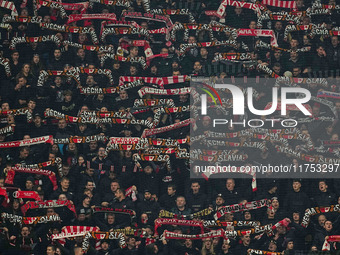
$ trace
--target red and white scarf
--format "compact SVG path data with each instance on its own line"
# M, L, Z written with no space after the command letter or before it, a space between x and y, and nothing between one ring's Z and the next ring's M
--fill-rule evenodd
M163 127L146 130L144 130L141 137L144 138L148 136L149 136L165 132L170 131L184 127L190 125L191 123L195 123L195 120L193 119L187 119L180 122L166 126Z
M15 198L32 199L36 200L37 201L41 201L41 199L37 192L33 191L18 191L20 190L13 192L13 197Z
M65 23L68 24L74 22L76 22L82 20L89 20L96 19L105 20L116 21L117 19L115 14L113 13L101 14L97 13L95 14L73 14L69 15L68 21Z
M83 236L88 232L95 231L100 231L99 227L81 226L64 226L62 229L60 234L56 234L51 236L52 240L58 240L59 243L63 246L64 246L66 242L66 238L70 238L74 237ZM97 241L96 244L96 250L100 249L100 241Z
M330 242L340 242L340 235L335 235L331 236L327 236L327 241L326 238L322 247L322 251L330 251L331 245L330 247Z
M4 196L5 197L5 201L3 202L9 203L10 202L7 192L6 188L2 188L1 186L0 191L0 196Z
M156 84L163 88L164 85L174 84L178 83L182 83L187 81L189 80L189 76L187 75L183 75L179 76L159 77L142 77L124 76L120 76L119 81L119 86L121 86L126 82L131 82L142 79L145 83Z
M89 0L90 3L99 3L104 5L115 6L129 7L131 6L129 1L125 0Z
M9 148L18 147L35 145L45 143L53 144L53 136L49 135L50 136L45 136L39 137L23 140L16 141L4 142L0 143L0 148Z
M178 95L189 94L193 91L196 91L195 88L190 87L171 89L158 89L151 87L142 87L138 92L139 96L142 97L147 94L160 95L164 95L168 96L173 95Z
M8 171L5 183L13 185L14 179L16 172L23 173L36 174L48 176L53 185L53 189L55 190L58 188L57 183L56 177L54 172L46 170L31 168L26 168L15 166L16 167L12 167L11 170Z
M262 4L265 5L276 7L291 9L294 11L297 10L296 2L294 1L289 1L273 0L262 0Z
M18 16L18 12L17 11L14 3L10 1L2 0L0 0L0 7L8 9L12 11L11 15L14 16Z
M69 200L64 200L66 201L60 200L47 200L43 201L37 201L33 202L33 201L28 202L21 207L21 210L24 216L28 210L33 209L51 208L55 208L62 207L66 206L69 210L73 212L75 216L77 215L76 212L74 204Z
M329 91L322 91L324 90L320 91L317 93L317 97L322 97L329 98L340 99L340 93L333 92Z

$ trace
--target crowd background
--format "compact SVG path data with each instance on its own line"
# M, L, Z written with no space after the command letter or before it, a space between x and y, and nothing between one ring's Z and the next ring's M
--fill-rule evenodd
M333 159L332 163L339 166L339 130L340 97L339 84L340 52L338 32L340 6L334 1L266 1L267 5L253 2L260 9L242 8L239 1L226 1L221 13L217 14L221 7L221 1L97 1L89 2L65 1L70 4L61 9L61 3L53 2L58 8L45 7L50 1L0 1L0 16L2 20L0 28L0 98L1 102L0 165L1 208L0 254L82 254L83 236L52 240L52 235L60 234L64 226L91 226L110 233L117 229L139 229L138 234L126 234L126 248L120 248L116 239L92 240L88 254L235 254L271 254L264 251L288 254L336 254L337 243L332 241L324 253L325 237L339 234L339 212L324 210L312 217L307 227L301 225L306 209L314 207L323 208L340 203L340 182L337 178L327 179L257 179L257 189L253 187L251 178L240 178L239 174L207 179L196 173L190 174L188 160L171 155L168 161L147 160L143 150L126 149L121 142L110 142L110 137L141 137L147 127L143 125L95 122L86 121L86 111L94 112L101 120L101 113L116 112L128 119L147 120L156 124L151 128L161 128L184 121L191 116L183 108L190 105L190 94L178 92L174 94L145 94L142 99L172 99L173 106L183 107L173 113L163 112L156 118L157 107L135 105L135 99L141 99L140 86L129 83L139 79L125 77L152 77L144 80L144 86L164 89L189 87L190 76L207 76L231 82L238 78L243 81L240 87L247 87L247 78L256 80L256 106L263 109L271 100L271 89L275 82L264 79L272 76L285 84L303 86L321 100L308 102L313 115L308 120L300 121L295 132L304 135L306 139L298 142L287 139L286 147L297 153L276 151L276 141L265 141L267 150L258 150L254 148L234 148L232 153L248 155L245 160L230 163L237 165L254 164L258 162L298 166L309 162L301 153L309 154L313 157ZM214 220L213 215L223 206L250 202L267 198L272 206L226 214L218 220L225 222L259 221L261 226L281 222L271 233L242 233L235 236L191 239L183 237L177 240L162 236L164 229L179 234L199 234L195 226L166 225L159 228L155 237L155 222L161 210L188 216L183 219L198 218L193 214L208 208L210 214L197 217L206 220ZM148 138L186 139L198 131L208 131L211 126L210 117L196 121L195 128L187 125L151 134ZM57 215L57 220L34 224L21 220L15 221L15 216L37 217ZM67 206L47 205L43 208L34 208L35 201L57 200ZM50 171L46 176L39 173L12 171L17 166L29 169L42 169ZM150 79L159 77L178 78L179 82L165 82L161 86ZM34 138L53 135L54 143L50 141L34 144ZM16 145L12 147L5 142L26 140L29 146ZM250 228L231 225L223 228L229 231ZM202 29L192 24L206 24L219 29ZM293 109L285 117L302 119ZM220 132L236 132L244 128L228 127ZM80 117L79 123L71 120L69 116ZM74 142L75 136L86 137L81 141ZM306 147L306 141L312 141L313 149ZM99 14L95 19L88 18L87 14ZM51 175L56 176L57 186L52 183ZM129 84L126 89L116 89L125 83ZM81 33L85 28L96 34ZM231 141L244 141L242 137L236 137ZM81 92L86 88L93 89L91 93ZM108 142L117 149L108 150ZM17 191L27 191L31 198ZM82 17L77 21L72 21L70 17ZM104 29L111 32L102 37ZM116 88L112 94L107 88ZM148 12L160 15L147 16ZM288 9L279 4L287 3ZM60 26L53 29L51 23ZM180 146L188 149L188 143ZM160 104L163 109L170 105ZM249 36L240 36L241 31ZM252 118L250 113L243 118ZM319 9L329 11L317 13ZM79 228L73 234L83 231Z

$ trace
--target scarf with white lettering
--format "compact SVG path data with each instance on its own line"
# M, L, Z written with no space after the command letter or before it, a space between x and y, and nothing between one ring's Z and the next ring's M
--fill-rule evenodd
M37 85L38 86L40 87L43 86L48 76L64 76L69 77L74 79L78 85L79 87L80 85L80 77L77 69L74 69L66 71L58 70L42 70L39 75Z
M142 87L138 92L139 96L142 97L147 94L158 95L166 95L168 96L173 95L177 95L190 94L193 90L196 91L195 88L190 87L171 89L159 89L151 87Z
M41 26L42 28L54 31L69 33L82 33L89 34L94 44L99 44L99 41L94 29L91 27L82 27L74 26L60 25L52 23L41 23Z
M99 111L82 111L79 115L82 117L90 117L107 118L113 117L122 118L130 118L132 117L132 113L130 112L110 111L105 112Z
M286 52L290 52L294 51L299 52L307 52L311 50L311 47L304 47L294 50L290 49L286 49L274 46L270 44L264 42L260 40L258 40L255 45L255 48L263 49L274 50L272 51L279 50Z
M238 1L228 0L223 0L217 10L216 15L217 17L222 18L224 17L225 11L227 6L232 6L239 7L252 10L256 12L258 16L261 15L261 11L265 11L266 9L263 5L255 3L251 3Z
M266 65L264 64L258 64L256 67L261 71L265 72L266 73L271 77L273 78L277 78L281 76L277 74L271 69Z
M340 213L340 204L335 204L337 205L333 205L326 207L319 207L309 208L305 210L305 213L302 220L301 226L305 228L307 228L310 222L310 218L315 215L322 213L336 212Z
M27 117L28 119L29 117L28 115L31 115L31 113L30 113L28 108L27 107L25 108L14 109L6 110L0 110L0 116L6 116L11 115L15 116L22 115L27 115Z
M90 239L107 240L119 240L119 245L121 249L125 248L127 246L125 240L124 236L122 233L112 232L102 232L99 231L95 232L89 232L86 234L82 244L82 248L85 253L89 248L90 246Z
M124 76L120 76L119 81L119 86L121 86L125 83L123 82L134 82L134 81L142 79L145 83L156 84L163 88L164 85L174 84L178 83L182 83L187 81L191 78L187 75L182 75L180 76L158 77L144 77Z
M191 219L195 219L210 215L212 212L212 210L208 208L207 208L198 212L186 215L178 215L174 213L165 210L161 210L159 213L158 217L161 218L172 218L184 220Z
M2 219L6 219L7 220L11 223L18 223L24 225L33 225L43 223L56 222L60 222L61 220L60 216L54 215L48 216L44 216L26 217L20 216L7 213L2 213L1 215Z
M80 94L86 95L90 95L107 94L114 94L119 92L119 87L110 87L106 88L94 87L80 87L79 90L80 90Z
M263 207L267 207L270 205L268 199L263 199L261 200L248 202L243 204L236 204L225 206L223 206L219 209L217 211L214 215L215 220L217 220L223 216L228 213L242 212L242 211L258 209Z
M68 22L67 20L66 24L83 20L91 20L95 19L115 21L117 20L116 14L112 13L96 13L94 14L72 14L68 16Z
M78 144L89 143L94 141L106 142L108 138L108 137L100 135L94 135L92 136L72 136L68 138L54 138L54 143L57 144L67 144L74 143Z
M33 191L18 191L20 190L13 192L13 197L15 198L32 199L36 200L37 201L41 201L41 199L37 192Z
M210 25L211 24L202 24L182 23L176 23L171 27L170 38L173 41L177 40L176 39L176 32L179 31L184 30L183 41L188 41L189 37L189 31L192 30L196 30L196 34L198 35L200 31L208 31L209 37L212 42L215 38L214 37L213 31Z
M340 163L340 159L339 158L335 158L325 157L321 155L310 155L294 150L293 149L277 145L275 147L278 153L283 153L287 155L295 157L303 161L309 162L311 163L330 164L338 164Z
M201 234L205 233L204 232L203 225L202 221L192 220L184 220L173 218L159 218L155 220L155 235L158 235L158 228L162 226L163 225L177 225L184 226L199 227L201 230Z
M29 23L38 24L42 23L42 19L41 17L31 16L4 16L2 20L2 22L7 23L17 22L24 23Z
M244 61L251 60L251 56L250 53L220 53L216 55L215 55L214 59L217 63L217 61L225 60L229 60Z
M197 240L209 238L221 237L225 239L225 240L229 240L228 239L225 234L225 232L223 229L219 229L217 230L213 230L207 233L200 234L194 235L183 234L179 233L171 232L166 230L164 231L163 236L165 239L186 239Z
M308 35L309 37L313 39L315 35L320 35L325 37L338 36L340 35L340 28L338 27L332 28L334 29L328 30L327 28L323 27L324 28L316 28L312 30L311 31Z
M148 38L149 36L149 31L143 28L139 27L135 27L132 25L129 26L131 27L115 27L103 28L101 35L101 40L104 41L105 41L106 36L111 34L118 35L137 35L144 36Z
M81 236L86 236L84 235L88 232L95 231L100 231L99 227L81 226L64 226L62 229L60 234L52 234L51 236L52 240L56 240L63 246L64 246L66 242L66 238L71 238ZM100 248L100 241L97 241L96 244L96 249Z
M261 28L264 20L279 20L283 21L292 22L298 25L301 23L300 18L299 16L303 16L306 15L306 12L298 12L300 13L292 12L288 12L282 11L280 12L264 13L259 16L258 17L257 23L257 27Z
M168 28L172 26L173 24L171 20L171 19L166 16L152 13L130 12L123 12L122 15L121 19L122 21L126 21L126 18L141 19L143 19L153 21L164 22Z
M284 36L284 40L287 40L288 38L289 33L293 32L294 31L310 31L317 28L319 29L324 27L324 25L317 24L301 25L297 25L289 24L285 27Z
M13 184L14 179L16 172L22 173L26 173L43 175L48 176L53 185L53 189L55 190L58 188L57 183L56 177L54 172L46 170L40 169L30 168L15 166L16 167L12 167L11 170L8 171L5 183L9 184Z
M51 136L45 136L28 139L24 140L14 141L4 142L0 143L0 148L9 148L18 147L35 145L45 143L53 144L53 136L49 135Z
M218 140L204 139L202 140L202 144L203 144L207 145L208 149L209 147L220 146L230 147L241 148L252 148L259 149L263 151L267 151L268 149L265 142L252 142L254 141L246 142L248 141L232 142Z
M97 3L110 6L114 6L127 7L131 7L131 5L129 1L125 0L89 0L90 3Z
M54 164L56 164L58 171L60 177L62 177L62 159L60 157L56 157L56 159L50 161L39 163L27 165L25 164L16 164L15 166L19 167L32 168L37 168L42 169L46 167L51 166Z
M96 69L91 68L77 67L75 69L78 73L92 75L105 75L109 80L110 85L113 85L114 81L113 80L112 71L109 69L100 69L94 68Z
M144 70L147 69L148 66L146 61L144 57L123 57L118 55L106 53L101 59L101 64L104 64L107 59L111 59L123 62L129 62L132 64L137 63L141 65Z
M0 135L12 133L14 132L15 127L14 125L10 125L5 127L0 129Z
M155 139L147 138L131 137L127 138L119 137L109 137L110 141L107 145L107 150L139 150L148 148L150 146L160 146L173 147L177 147L182 144L189 143L189 140L185 138L186 139L160 139L162 138Z
M39 201L31 202L33 201L28 202L21 207L21 210L24 216L28 210L33 209L52 208L57 208L66 206L68 209L74 213L75 217L77 216L74 204L69 200L61 201L63 200L44 200L46 201L37 202Z
M36 13L41 7L47 7L52 9L56 9L59 10L61 18L66 18L68 17L64 7L62 4L62 3L54 1L48 0L49 1L41 0L36 0L36 3L37 4L33 5L35 8Z
M288 77L280 76L282 77L278 77L275 81L275 86L279 86L283 85L293 87L305 85L316 84L319 86L328 87L328 82L326 78L304 78ZM311 97L314 98L315 100L315 97Z
M180 46L179 55L181 56L185 54L190 48L201 47L207 47L224 46L228 46L236 48L238 47L236 41L234 40L229 40L225 41L221 41L203 42L194 43L182 44Z
M152 122L146 119L137 119L115 118L108 118L86 117L75 117L67 115L51 109L44 111L45 118L46 117L52 117L58 119L65 119L67 122L72 123L77 123L98 124L120 124L124 125L128 124L135 125L140 125L145 126L149 128L153 128L157 124L158 120L156 119Z
M183 15L188 17L190 23L196 23L195 19L192 13L187 9L151 9L150 12L151 13L165 15Z
M146 130L144 130L141 137L144 138L148 136L154 135L177 129L190 125L191 123L195 123L195 120L193 119L187 119L180 122L166 126L152 129Z
M168 107L174 107L175 105L173 99L135 99L134 104L134 106L135 108L140 107L156 106L160 105L159 106L165 105Z
M322 97L329 98L340 99L340 93L333 92L327 91L321 90L323 91L318 91L317 96L318 98Z
M284 254L280 252L276 252L261 250L254 249L251 249L247 250L247 255L256 255L254 254L258 255L256 254L267 255L282 255Z
M63 45L67 45L71 47L80 48L85 50L92 51L110 53L114 53L114 47L109 46L105 45L85 45L77 43L72 42L70 41L64 40L63 43Z
M43 42L47 42L51 41L55 43L58 46L60 46L61 42L59 38L55 35L46 35L46 36L28 37L13 37L10 43L9 47L11 50L15 49L15 48L17 44L35 42L39 43Z
M260 226L260 222L258 221L232 221L224 222L217 220L204 220L203 222L203 226L208 228L213 227L227 227L231 226L238 227L251 227Z
M0 57L0 65L3 65L7 76L10 77L11 75L11 71L9 61L4 58L5 57Z
M129 215L132 218L134 218L136 215L135 211L128 209L111 208L107 207L94 207L93 209L93 213L116 213Z
M331 15L331 14L330 10L326 9L319 9L315 10L310 10L304 11L286 12L282 11L280 12L264 13L260 16L258 18L257 26L262 28L262 22L265 20L279 20L283 21L292 22L297 25L300 25L301 21L301 17L307 16L310 17L314 15Z
M243 230L239 230L225 231L225 235L228 237L233 238L241 237L247 235L256 234L258 234L256 235L265 233L268 235L266 236L271 236L273 234L272 229L272 224L267 224L269 225L259 226L255 226L254 228Z

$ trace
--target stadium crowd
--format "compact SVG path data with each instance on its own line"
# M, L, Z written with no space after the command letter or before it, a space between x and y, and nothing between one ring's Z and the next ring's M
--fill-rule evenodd
M306 117L291 107L284 117L276 111L271 117L295 119L298 124L294 129L266 123L262 129L251 129L238 126L229 126L219 129L223 137L211 136L212 141L223 140L236 143L220 153L236 157L223 161L235 166L269 164L292 165L300 170L310 163L329 164L338 170L340 154L340 88L339 6L334 0L322 1L299 0L293 1L265 0L259 2L221 1L130 0L98 1L0 0L0 181L1 193L0 254L113 254L210 255L281 254L338 254L340 237L340 178L274 178L262 178L243 173L206 175L190 170L189 165L204 161L222 163L219 159L206 157L210 151L218 148L198 139L200 133L210 134L212 122L207 115L193 122L189 110L194 100L189 81L195 77L208 77L244 88L254 84L255 109L264 109L271 101L272 86L300 86L309 90L313 97L307 104L313 116ZM218 108L209 108L209 114L225 115L237 122L255 117L249 112L243 116L235 116ZM192 162L188 157L190 143L199 141L207 151L198 153ZM231 110L232 96L225 92L223 106Z

